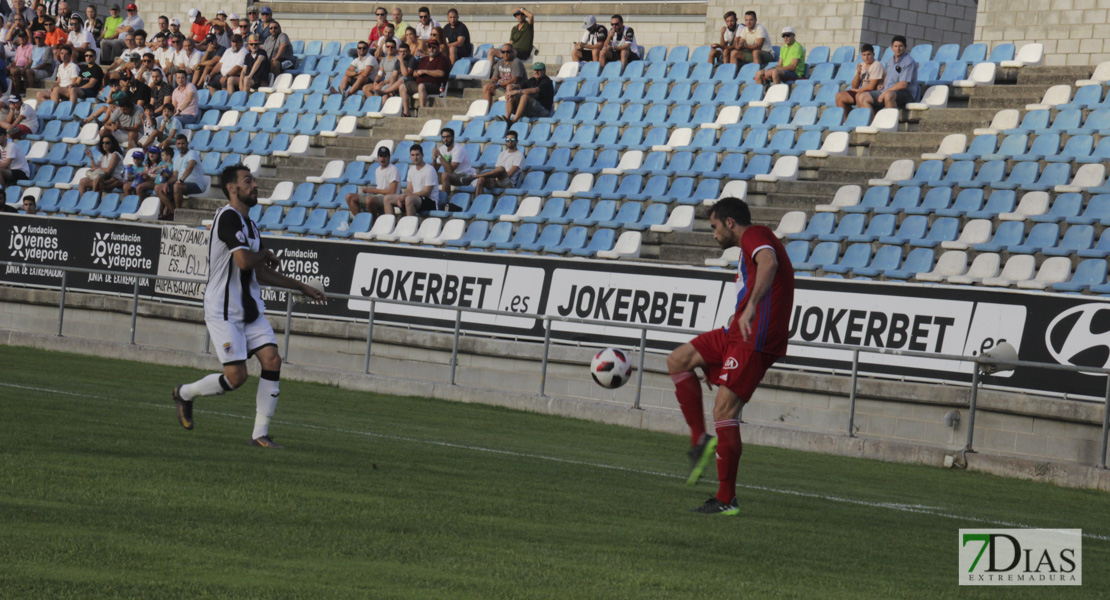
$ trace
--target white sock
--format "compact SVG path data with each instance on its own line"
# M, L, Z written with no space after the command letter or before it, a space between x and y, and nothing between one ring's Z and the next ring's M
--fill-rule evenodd
M256 417L252 438L256 439L268 435L268 426L276 408L279 394L279 381L275 379L260 378L256 396Z
M223 377L223 373L213 373L195 382L181 386L180 396L186 401L190 401L199 396L206 396L221 395L226 391L221 383Z

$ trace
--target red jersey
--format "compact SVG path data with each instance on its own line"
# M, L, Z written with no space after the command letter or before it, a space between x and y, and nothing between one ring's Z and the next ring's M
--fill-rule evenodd
M743 281L743 291L738 293L738 301L734 315L729 324L729 343L748 347L752 350L785 357L789 335L789 321L793 307L794 283L794 271L784 246L768 227L753 225L746 229L740 240L741 254L737 282ZM770 288L756 307L751 324L751 333L748 340L744 340L735 321L746 308L756 280L757 266L753 256L766 247L775 253L778 265Z
M378 39L384 35L384 28L385 24L379 25L372 26L369 36L368 40L371 46L374 47Z

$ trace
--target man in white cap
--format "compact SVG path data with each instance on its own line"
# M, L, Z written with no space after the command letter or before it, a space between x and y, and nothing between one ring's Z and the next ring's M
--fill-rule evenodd
M777 65L757 72L754 79L757 84L776 84L793 81L805 77L806 72L805 55L805 47L795 41L795 32L792 26L783 27L781 35L784 44L780 49L780 59Z
M205 43L210 27L208 20L202 15L198 9L193 8L188 11L188 19L191 24L190 34L196 44L200 45Z
M581 41L575 42L571 57L573 61L581 62L588 61L595 61L599 60L599 53L604 47L604 43L608 35L607 29L602 25L598 24L595 16L590 15L585 18L582 28L584 31Z
M127 15L113 33L114 37L110 39L106 36L101 48L100 60L102 64L111 64L113 60L121 54L126 47L124 39L126 33L133 33L139 30L145 29L145 23L138 13L136 4L130 3L125 7Z
M0 116L0 128L8 130L10 138L17 139L38 132L39 120L34 108L27 104L23 103L19 96L13 94L7 99L8 110L7 115Z

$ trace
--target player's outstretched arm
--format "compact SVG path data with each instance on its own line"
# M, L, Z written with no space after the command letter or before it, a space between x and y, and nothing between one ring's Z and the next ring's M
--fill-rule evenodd
M243 271L246 271L258 268L262 266L273 268L279 265L280 261L272 251L265 249L258 252L251 251L245 247L241 247L233 251L233 257L238 268Z
M756 277L751 294L744 309L737 319L737 323L744 340L749 339L751 332L751 323L754 316L755 309L769 290L772 284L778 265L775 253L771 248L765 247L757 252L754 258L756 265Z
M315 302L323 303L326 302L326 297L323 292L305 283L277 272L267 265L256 268L256 274L260 283L267 285L282 287L297 291L309 297Z

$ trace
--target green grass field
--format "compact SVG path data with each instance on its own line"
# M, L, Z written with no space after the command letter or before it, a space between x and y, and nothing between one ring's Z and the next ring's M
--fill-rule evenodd
M485 406L354 392L316 384L286 381L271 433L287 450L276 452L247 446L254 413L254 378L239 392L198 401L194 432L177 426L169 396L172 384L197 379L199 371L0 346L0 598L818 598L1109 597L1110 495L971 473L747 446L741 464L740 517L709 517L687 513L715 491L715 482L684 486L685 438ZM957 584L958 528L995 527L1076 527L1096 536L1084 539L1084 585L1080 588L960 588Z

